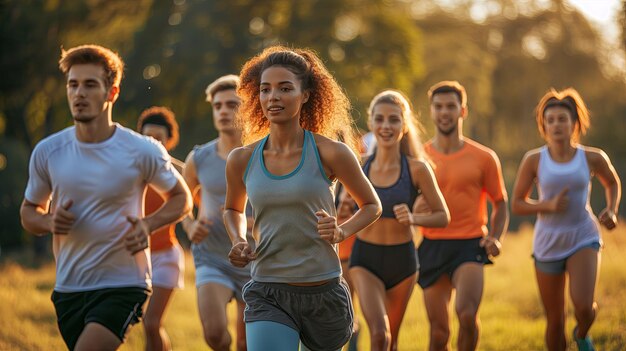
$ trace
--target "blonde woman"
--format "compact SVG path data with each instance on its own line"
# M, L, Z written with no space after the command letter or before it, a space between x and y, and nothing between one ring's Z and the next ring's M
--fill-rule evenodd
M362 310L370 331L371 350L397 350L398 335L401 323L416 280L418 264L413 239L413 226L444 227L449 223L449 213L430 166L425 160L418 134L417 123L407 98L399 91L387 90L375 96L370 104L368 125L376 140L376 147L372 155L368 157L363 166L363 171L373 185L382 203L383 212L378 220L358 233L350 259L350 273L358 294ZM418 214L411 210L420 192L430 208L430 213Z

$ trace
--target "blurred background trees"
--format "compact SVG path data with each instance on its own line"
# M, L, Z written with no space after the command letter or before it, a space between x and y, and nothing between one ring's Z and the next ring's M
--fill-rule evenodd
M572 86L580 91L592 112L592 129L582 142L605 148L623 178L626 173L626 141L624 127L626 113L624 52L626 47L626 0L619 19L622 32L622 50L611 47L582 14L568 5L567 0L470 0L448 1L418 0L236 0L224 1L190 0L154 1L93 0L78 2L51 0L2 0L0 4L0 230L0 247L18 246L29 240L20 227L18 211L26 181L28 156L34 145L42 138L71 124L65 93L64 78L57 68L60 48L95 42L118 51L127 63L120 98L114 109L114 120L134 129L138 113L152 105L168 105L175 111L181 125L181 142L172 154L183 159L193 146L214 138L210 105L205 102L204 88L222 74L237 73L247 59L272 44L311 48L317 51L350 97L354 107L353 116L361 128L366 128L366 106L376 93L385 88L401 89L410 97L426 129L424 140L432 136L426 93L429 86L443 79L458 79L468 90L470 115L465 128L467 135L495 149L500 155L509 191L524 151L541 145L532 113L538 100L551 86L559 89ZM604 206L601 193L594 193L593 200L596 212ZM513 230L521 219L514 217Z

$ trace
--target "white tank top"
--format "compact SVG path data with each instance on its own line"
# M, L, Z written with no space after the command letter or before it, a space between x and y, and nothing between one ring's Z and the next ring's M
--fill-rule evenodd
M556 213L539 213L535 227L533 253L536 259L543 261L554 261L566 258L582 247L595 242L600 242L599 225L590 207L589 198L590 181L591 177L589 168L584 150L579 145L572 160L564 163L556 163L550 156L547 146L541 147L538 169L538 188L540 202L552 198L567 187L569 200L568 208L564 212Z

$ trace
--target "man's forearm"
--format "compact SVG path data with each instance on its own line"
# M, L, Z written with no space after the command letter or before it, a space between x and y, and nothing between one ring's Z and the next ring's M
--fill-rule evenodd
M156 211L144 218L148 225L151 232L153 232L164 226L176 223L189 215L191 211L191 202L188 193L184 192L178 192L170 197L159 210Z
M51 215L38 206L29 204L23 204L20 210L21 223L24 228L28 231L36 235L41 236L51 232Z
M491 236L499 240L506 231L508 227L509 215L507 208L506 201L502 200L497 203L493 206L491 221L491 231L490 236Z

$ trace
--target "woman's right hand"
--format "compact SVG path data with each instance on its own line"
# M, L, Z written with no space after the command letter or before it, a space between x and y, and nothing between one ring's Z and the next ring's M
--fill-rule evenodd
M567 188L562 189L558 194L549 200L549 206L550 212L556 213L563 212L568 209L569 202L569 198L567 195L569 188L565 187Z
M256 253L252 252L249 243L246 241L240 241L233 245L230 251L228 256L229 260L233 266L240 267L244 267L251 261L256 260Z

